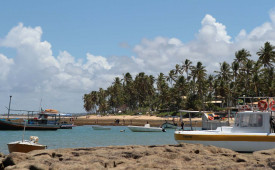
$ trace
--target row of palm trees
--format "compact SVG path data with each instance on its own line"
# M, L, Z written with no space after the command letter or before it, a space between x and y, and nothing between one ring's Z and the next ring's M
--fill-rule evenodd
M134 77L129 73L123 74L123 78L116 77L111 85L105 90L101 88L97 91L93 91L89 94L85 94L83 98L84 102L84 107L87 112L98 112L105 113L110 111L115 112L119 110L126 111L141 111L163 110L176 111L179 109L184 109L203 110L201 109L215 110L220 108L208 102L218 98L222 100L225 106L232 106L236 105L237 98L244 95L249 96L275 96L275 76L274 72L275 52L275 47L268 42L263 45L256 54L259 56L257 61L250 60L251 54L245 48L235 52L235 60L230 64L226 62L220 63L220 69L213 74L208 74L202 63L198 62L194 65L190 60L186 59L182 64L178 64L166 75L160 73L156 78L151 75L146 75L143 71Z

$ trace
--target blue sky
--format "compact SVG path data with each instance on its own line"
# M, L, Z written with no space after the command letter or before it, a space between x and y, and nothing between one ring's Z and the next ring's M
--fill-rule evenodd
M257 59L256 52L267 40L275 45L275 2L271 0L262 1L258 0L227 1L217 0L202 1L196 0L189 1L179 0L168 1L160 0L141 0L137 1L121 0L112 1L100 0L96 1L88 0L78 1L74 0L44 1L26 0L28 1L0 1L0 94L0 103L6 106L9 99L8 95L13 95L16 109L34 109L43 98L43 106L60 110L64 112L83 112L82 95L100 87L106 88L116 76L120 76L124 73L129 72L134 76L141 71L157 76L160 72L167 74L173 67L186 59L190 59L194 63L201 60L210 73L218 69L219 63L224 61L231 62L234 58L234 52L244 47L251 52L253 58Z
M236 36L242 28L249 31L264 21L268 20L268 12L273 8L275 3L271 0L261 1L251 1L247 0L241 1L223 1L219 0L201 1L197 0L193 1L186 1L180 0L176 1L159 1L155 0L151 1L146 0L134 1L125 0L111 1L102 0L94 1L87 0L79 1L66 0L54 1L41 1L30 0L26 1L15 1L8 1L2 2L0 13L1 26L0 31L0 36L3 37L9 30L20 22L24 23L25 26L41 26L43 30L43 34L42 39L49 41L52 45L52 49L55 55L61 50L67 50L76 57L83 57L88 52L98 55L110 56L111 55L128 55L132 54L131 50L120 47L119 43L126 43L132 46L140 42L142 38L147 38L151 39L158 36L169 37L176 37L185 42L192 40L200 27L200 21L207 13L213 16L219 21L226 25L228 34L232 36Z

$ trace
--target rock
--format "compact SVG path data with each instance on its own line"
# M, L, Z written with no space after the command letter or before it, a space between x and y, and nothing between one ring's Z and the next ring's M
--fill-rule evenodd
M11 153L3 160L3 162L4 167L15 165L19 162L24 161L22 160L26 160L27 156L28 158L27 154L23 153L15 152Z
M155 145L149 146L114 146L104 147L65 149L45 150L33 151L26 154L24 153L12 153L2 159L2 164L5 169L30 169L34 170L47 169L64 169L68 170L75 169L79 170L90 169L170 169L248 169L275 169L275 149L247 154L238 153L227 149L219 148L212 146L207 146L192 144L185 144L183 145L167 145L159 146ZM0 165L0 170L2 170Z
M6 155L0 152L0 158L6 157L4 156Z

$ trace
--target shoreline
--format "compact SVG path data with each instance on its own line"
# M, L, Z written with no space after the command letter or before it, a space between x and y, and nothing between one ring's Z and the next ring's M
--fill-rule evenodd
M111 115L107 116L95 115L86 115L88 116L68 117L61 117L61 122L65 121L68 123L73 123L78 126L87 125L93 125L114 126L126 126L130 125L137 126L143 126L148 123L153 127L159 127L164 123L166 122L171 123L177 123L178 126L182 125L179 117L174 118L170 117L162 117L143 115ZM192 118L192 126L195 127L201 127L202 125L202 118L201 118L195 117L197 118ZM10 116L10 119L17 119L12 121L18 122L22 121L23 118L26 118L26 116ZM183 121L185 125L190 126L190 119L188 118L183 118L182 121ZM230 124L232 124L234 120L234 118L230 120ZM1 119L6 119L5 117L1 117Z
M174 122L177 123L179 127L181 123L179 118L163 117L151 116L141 115L133 116L127 115L103 116L91 115L89 116L84 116L78 117L74 119L74 124L79 126L84 125L96 125L117 126L126 126L130 125L139 126L143 126L147 123L148 123L152 126L156 127L160 127L163 123L167 122L172 123ZM192 125L196 127L197 125L197 127L201 126L201 118L192 118ZM189 119L190 118L184 118L183 121L186 124L190 124Z

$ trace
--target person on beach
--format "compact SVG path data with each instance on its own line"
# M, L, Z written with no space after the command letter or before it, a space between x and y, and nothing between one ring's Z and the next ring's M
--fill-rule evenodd
M184 122L182 120L181 125L181 129L184 130Z

